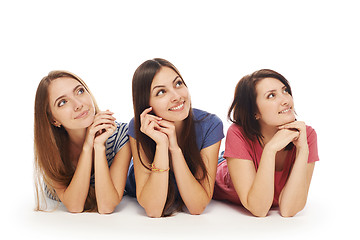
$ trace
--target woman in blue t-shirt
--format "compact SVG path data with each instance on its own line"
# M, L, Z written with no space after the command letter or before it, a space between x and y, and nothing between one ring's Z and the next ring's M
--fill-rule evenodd
M192 109L189 91L178 70L169 62L163 59L155 59L146 61L138 67L134 74L132 82L132 89L135 118L129 123L129 132L131 148L133 156L133 165L130 169L127 187L128 195L136 195L138 202L145 210L147 215L151 217L169 216L176 212L183 210L184 204L191 214L201 214L212 198L219 150L221 140L224 136L222 122L217 116L198 109ZM135 187L134 180L136 180L136 191Z
M34 141L35 149L36 196L37 210L42 210L40 199L44 187L47 195L54 200L60 200L70 212L95 211L102 213L111 213L122 199L131 155L130 147L127 134L128 128L127 124L115 122L112 112L99 110L95 100L86 84L77 75L64 71L52 71L40 81L36 94L35 101Z

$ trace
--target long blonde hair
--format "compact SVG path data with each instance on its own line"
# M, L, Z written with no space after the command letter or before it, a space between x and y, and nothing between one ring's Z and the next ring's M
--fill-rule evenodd
M41 80L38 86L35 98L34 119L34 163L35 197L36 205L35 210L45 210L47 206L45 198L44 187L53 197L58 199L54 187L55 182L65 186L69 185L75 171L69 156L69 139L67 131L62 127L56 127L52 124L53 120L49 105L49 101L48 90L49 86L53 80L63 77L68 77L77 80L86 90L90 95L94 103L96 114L99 110L98 106L94 98L89 89L83 80L74 74L66 71L52 71ZM84 211L96 211L97 208L94 188L90 186L88 195L84 207Z

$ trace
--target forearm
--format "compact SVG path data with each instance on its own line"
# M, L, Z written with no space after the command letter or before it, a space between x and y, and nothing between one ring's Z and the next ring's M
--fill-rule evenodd
M210 184L207 180L207 175L203 181L207 182L205 184L206 188L197 180L190 170L185 160L182 152L180 148L177 148L171 151L172 161L175 176L177 185L181 196L184 203L188 209L191 214L201 214L204 210L210 201L212 197L212 189L210 189Z
M98 212L102 214L111 213L113 212L115 208L119 203L121 201L122 195L120 196L115 187L112 180L106 156L105 150L105 146L101 145L102 146L94 146L94 161L95 183L95 191L98 208Z
M140 205L144 208L148 216L153 217L161 217L167 198L168 191L169 177L169 171L159 172L151 171L144 185L141 190L137 195L138 201ZM164 170L169 168L169 164L168 147L166 146L157 145L153 163L159 169L164 169Z
M308 149L303 151L297 151L295 162L294 164L287 182L284 187L279 197L279 204L281 216L288 217L294 216L297 213L303 209L306 203L308 192L308 186L307 181L308 177L307 169Z
M247 202L243 205L256 216L265 217L272 205L274 196L274 182L275 164L275 160L276 152L269 149L265 147L261 157L261 160L252 185L250 189L247 198Z
M90 183L91 172L92 164L92 148L84 148L80 155L75 172L70 183L61 195L61 200L62 202L70 212L82 212L84 207L85 202L88 194Z

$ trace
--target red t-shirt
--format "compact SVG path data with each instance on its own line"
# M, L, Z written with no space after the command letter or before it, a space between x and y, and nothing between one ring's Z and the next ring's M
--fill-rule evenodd
M242 128L235 124L233 124L229 127L226 138L224 157L228 157L253 161L256 172L260 162L263 149L258 141L251 141L242 134ZM227 200L237 204L241 204L240 200L232 182L228 169L227 162L223 161L218 165L214 193L214 199L221 200ZM274 184L275 189L273 205L277 207L279 196L288 178L292 166L295 160L296 154L296 149L294 146L288 153L282 171L275 171L275 177ZM317 136L315 130L309 126L306 126L307 138L309 149L308 164L319 160L317 145Z

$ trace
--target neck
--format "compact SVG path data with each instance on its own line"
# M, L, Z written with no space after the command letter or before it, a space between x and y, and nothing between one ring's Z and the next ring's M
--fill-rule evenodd
M68 135L69 133L69 137L71 144L72 144L77 148L81 149L85 140L86 134L86 129L68 130L67 128Z
M183 130L184 121L180 121L178 122L174 122L175 126L175 129L177 138L179 138L181 136L182 128Z
M261 132L263 136L263 142L265 146L272 138L276 133L278 131L277 127L263 126L261 126Z

